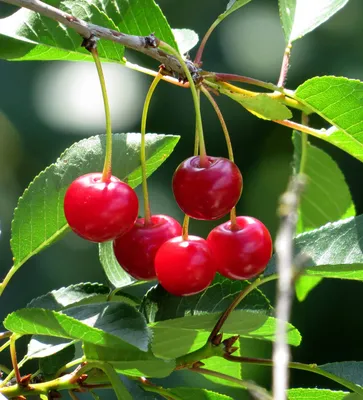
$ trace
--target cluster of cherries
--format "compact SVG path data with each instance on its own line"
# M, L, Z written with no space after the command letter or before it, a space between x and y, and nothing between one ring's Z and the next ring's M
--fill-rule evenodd
M183 296L195 294L207 288L215 277L216 272L230 279L249 279L261 273L265 268L272 254L272 242L268 229L258 220L251 217L240 216L218 226L211 231L206 240L200 237L189 235L182 235L182 227L176 220L166 215L152 215L147 222L144 218L138 218L138 199L134 191L130 186L113 176L109 179L103 180L101 173L91 173L77 178L68 188L64 201L64 212L69 225L75 233L88 240L95 242L113 241L114 254L122 267L136 279L149 280L157 278L161 285L173 295ZM243 187L242 175L235 163L225 158L205 156L195 156L183 161L174 173L172 185L175 199L184 213L192 218L202 220L216 220L228 214L239 200Z

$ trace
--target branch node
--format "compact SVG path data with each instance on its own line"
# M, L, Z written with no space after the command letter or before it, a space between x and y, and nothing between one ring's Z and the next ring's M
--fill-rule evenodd
M156 48L158 47L160 43L160 39L157 38L154 33L149 34L151 35L145 37L145 48Z
M93 52L91 51L97 48L97 42L99 39L99 38L92 34L89 38L84 38L82 42L81 47L85 47L89 52Z

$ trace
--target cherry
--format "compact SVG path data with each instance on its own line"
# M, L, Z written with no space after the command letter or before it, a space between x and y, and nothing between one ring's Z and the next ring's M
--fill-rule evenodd
M208 244L205 239L195 236L190 236L185 241L180 235L167 241L161 246L156 254L155 261L155 269L157 277L161 285L170 293L177 296L186 296L195 294L200 292L207 288L214 278L216 271L216 265Z
M163 243L172 238L182 234L182 227L176 220L171 217L164 215L153 215L151 218L151 223L146 225L144 218L139 218L131 230L124 235L115 239L113 246L115 255L120 265L132 276L137 279L150 280L156 278L154 263L156 253Z
M236 220L238 227L232 227L231 221L222 224L213 229L207 237L207 241L213 252L217 265L218 272L224 276L231 279L248 279L258 275L265 269L272 254L272 242L270 234L268 230L263 223L253 217L239 216Z
M68 223L73 231L83 238L95 242L102 242L110 240L129 231L135 223L138 213L138 199L136 194L131 187L112 175L108 182L101 181L102 173L90 173L76 178L67 189L64 200L64 212Z
M194 219L207 220L219 219L228 213L237 203L241 195L243 182L241 173L236 165L231 161L225 158L207 156L207 166L201 166L199 156L194 156L182 162L175 171L172 184L175 199L182 211Z

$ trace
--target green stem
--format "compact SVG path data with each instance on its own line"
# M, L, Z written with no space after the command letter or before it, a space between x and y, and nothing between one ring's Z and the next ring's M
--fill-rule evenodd
M287 75L289 67L290 58L292 45L290 42L286 47L284 53L281 69L279 78L277 86L281 88L284 87L285 83L286 83Z
M207 31L204 36L200 44L195 58L194 61L195 64L200 65L201 63L203 52L206 44L211 34L221 21L218 19L213 22L213 23Z
M174 55L179 61L187 79L188 79L193 99L196 117L196 129L198 133L199 137L200 157L200 166L204 167L208 165L208 160L206 155L205 140L204 142L203 128L201 115L199 98L196 86L193 80L189 70L182 56L176 50L166 43L160 40L159 48Z
M112 172L112 134L111 119L109 103L108 98L104 76L102 66L99 57L97 49L93 48L91 51L97 70L101 87L104 105L106 125L106 147L105 158L102 176L102 182L109 182Z
M297 130L301 132L306 133L321 139L324 134L325 130L318 130L289 120L273 120L273 122L277 123L284 126Z
M21 381L21 374L20 376L19 366L17 360L16 345L16 341L18 337L17 335L13 334L10 338L10 352L13 369L16 380L19 385ZM8 376L11 374L10 372Z
M218 346L213 344L209 341L207 341L204 346L192 352L177 358L176 361L176 369L182 369L186 368L191 367L197 362L203 360L216 356L223 357L225 352L224 345L220 345Z
M211 94L209 92L202 84L200 88L200 89L207 98L213 107L216 114L219 120L224 134L227 147L228 151L229 159L230 161L234 162L234 157L232 145L229 133L224 119L221 111L218 105Z
M320 368L315 364L307 364L296 362L289 362L289 368L294 369L302 370L314 373L321 375L342 385L356 393L363 395L363 388L343 378L339 377L324 370ZM226 354L224 358L230 361L244 363L266 366L273 366L273 361L269 359L256 358L235 356Z
M17 266L12 266L3 280L0 285L0 296L1 296L4 290L9 282L13 276L17 271L19 267Z
M70 368L75 367L73 366L79 365L86 361L85 357L84 356L77 359L73 360L66 364L58 370L55 376L57 377L59 376Z
M141 127L141 144L140 157L141 161L142 181L143 194L144 206L144 225L146 226L151 225L151 213L149 199L147 182L146 161L146 124L147 116L151 99L155 89L162 77L160 70L158 74L154 79L147 93L145 100L142 114Z
M16 372L14 368L9 374L4 381L1 382L0 387L1 388L7 385L10 380L16 375ZM18 361L17 368L19 371L22 367L29 359L26 355L19 363ZM0 392L2 393L1 390Z
M304 174L306 166L307 156L307 152L308 140L307 133L303 132L301 132L301 157L300 161L299 172L300 174ZM309 122L309 118L306 114L302 113L302 116L301 121L303 125L308 126Z
M10 345L10 340L9 340L3 344L0 348L0 352L1 352L5 349Z
M244 298L255 289L259 286L265 283L269 282L278 278L277 274L273 274L266 277L258 278L253 282L244 290L239 293L239 294L229 306L223 313L217 322L215 326L211 332L208 339L209 342L212 342L215 337L220 331L223 325L228 317Z
M151 383L148 379L144 378L139 379L141 387L146 391L156 393L160 395L169 400L182 400L180 397L170 393L169 389L164 389L163 387L155 385L156 384Z
M10 368L9 368L2 364L0 364L0 371L4 372L7 375L9 375L11 372Z
M284 90L283 89L277 86L272 83L266 82L252 78L244 76L242 76L234 74L222 73L206 72L205 76L209 78L213 78L219 81L227 82L228 81L234 81L244 83L274 91L282 92Z

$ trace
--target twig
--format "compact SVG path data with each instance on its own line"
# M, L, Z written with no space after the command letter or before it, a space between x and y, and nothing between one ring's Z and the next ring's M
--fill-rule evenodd
M277 86L280 87L284 87L285 83L286 83L287 75L289 67L290 59L292 44L290 43L286 46L283 58L282 63L280 74Z
M159 41L154 35L142 36L129 35L115 30L99 26L82 20L39 0L0 0L0 1L17 6L26 8L59 22L65 26L74 30L84 38L88 39L93 36L98 38L112 41L147 55L155 59L165 66L165 69L169 72L185 77L182 67L176 57L172 56L157 48ZM191 74L198 74L199 70L190 59L185 61Z
M276 238L275 245L277 260L277 267L278 273L276 315L277 319L276 335L276 339L273 350L273 392L275 400L285 400L288 386L288 370L290 355L287 339L286 324L289 319L291 307L292 291L292 287L294 275L293 268L293 238L295 234L298 215L297 212L301 193L304 187L305 180L303 175L296 175L291 180L288 188L280 200L279 213L281 220L280 227Z

